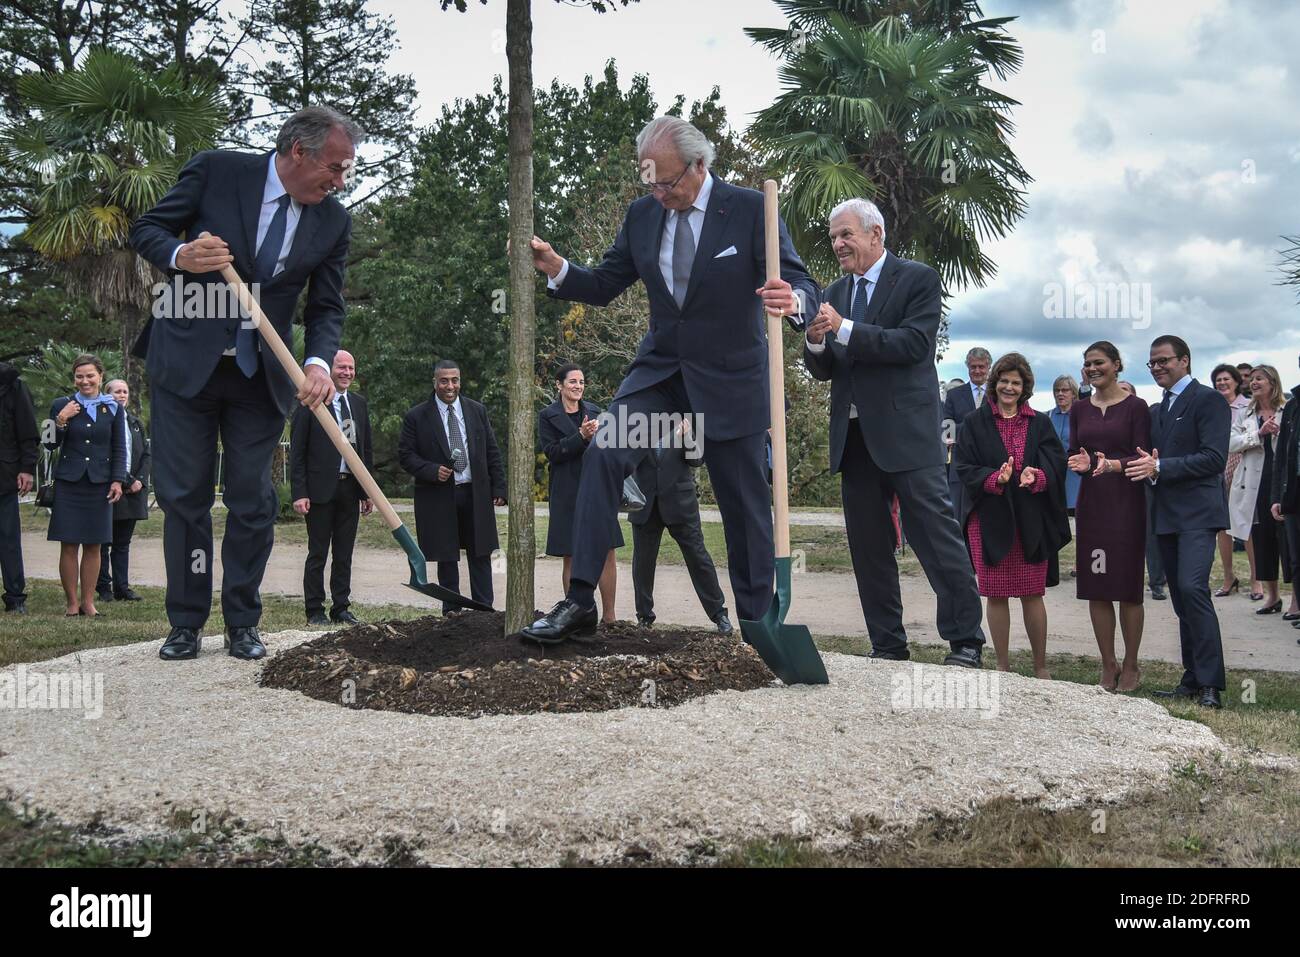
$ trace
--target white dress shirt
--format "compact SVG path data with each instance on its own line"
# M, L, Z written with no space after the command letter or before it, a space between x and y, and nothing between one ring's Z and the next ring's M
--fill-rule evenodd
M268 160L268 171L265 183L256 236L256 248L260 247L269 229L280 199L287 191L279 178L275 163L276 155L273 151ZM302 204L291 197L286 213L286 224L285 233L273 275L277 275L284 270L301 216ZM329 371L330 366L318 357L309 357L303 365L318 365ZM175 271L177 257L180 249L186 243L178 243L173 251L170 262L171 268ZM237 351L233 348L224 350L223 355L234 356ZM259 351L261 347L260 335L257 340Z
M471 482L471 472L469 461L468 434L459 397L450 406L440 399L436 399L449 447L451 446L451 437L448 418L449 414L454 413L458 421L465 451L465 466L463 470L454 472L455 484L459 485Z
M850 300L848 314L852 314L854 302L858 293L858 281L864 277L868 282L865 290L866 304L868 308L888 254L887 250L883 250L881 255L871 267L862 274L855 274L850 289ZM842 317L840 326L835 335L836 341L847 347L855 323L846 317ZM825 341L816 344L806 339L806 347L811 354L819 356L826 348ZM858 414L855 403L850 403L849 418L856 418Z
M712 188L712 175L706 173L706 177L690 209L686 211L668 211L665 217L664 228L658 259L662 277L669 291L673 292L674 279L673 274L673 253L675 245L675 232L679 215L686 215L698 250L704 220ZM552 279L548 278L548 289L554 290L559 288L566 278L570 263L565 259L559 273Z
M1184 376L1170 386L1166 391L1172 394L1173 398L1170 403L1170 407L1176 403L1178 398L1191 382L1193 377L1187 372ZM1148 481L1153 485L1157 483L1160 472L1160 462L1158 458L1155 461L1155 473ZM1166 401L1163 391L1160 399L1162 408Z
M980 406L984 395L984 391L987 387L987 381L982 385L977 385L973 383L968 383L968 387L970 388L974 406L977 410Z

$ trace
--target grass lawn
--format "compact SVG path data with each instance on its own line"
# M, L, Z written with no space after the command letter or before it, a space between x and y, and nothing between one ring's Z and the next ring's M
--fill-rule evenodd
M1008 800L995 801L970 817L938 818L840 854L827 854L795 838L756 842L734 849L699 847L696 864L736 866L1300 866L1300 771L1262 771L1230 763L1205 767L1190 765L1175 770L1169 791L1140 795L1122 805L1049 812ZM343 863L316 846L291 846L282 841L245 840L237 821L220 821L201 836L190 832L190 815L178 814L175 835L164 840L122 842L103 826L66 827L37 810L0 800L0 866L311 866ZM107 618L95 621L63 619L61 600L53 588L34 591L29 616L0 616L0 665L51 658L80 649L162 638L162 589L140 588L144 602L106 604ZM1155 700L1179 718L1203 722L1226 741L1244 748L1300 757L1300 684L1292 674L1232 671L1222 711L1205 711L1189 703ZM1090 684L1098 680L1095 658L1053 654L1048 661L1055 679ZM302 627L302 611L295 600L267 596L262 626L267 631ZM1170 687L1178 682L1177 666L1149 660L1143 664L1145 689ZM420 610L406 606L360 606L354 608L363 620L415 617ZM869 651L865 638L818 637L822 650L861 655ZM912 646L915 660L937 664L947 651L946 646ZM414 861L405 847L394 845L388 863L402 866ZM1031 675L1029 654L1012 654L1013 671ZM211 633L222 627L218 612L205 630ZM1097 810L1105 811L1104 831L1098 832Z
M101 618L65 618L63 598L56 581L42 583L43 587L29 590L27 615L0 614L0 667L17 663L45 660L90 648L149 641L162 642L168 631L164 607L164 590L160 588L138 587L134 590L144 598L139 602L100 603ZM305 628L305 614L301 599L264 594L261 630L268 633L283 630ZM418 617L422 609L404 605L357 605L351 608L362 620L382 620ZM212 614L203 631L209 635L220 634L225 628L217 595L214 599Z

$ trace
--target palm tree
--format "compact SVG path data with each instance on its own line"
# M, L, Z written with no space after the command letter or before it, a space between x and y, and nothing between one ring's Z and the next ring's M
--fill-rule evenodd
M87 294L110 321L121 326L125 377L135 393L142 394L139 364L129 353L152 302L151 287L162 277L126 245L130 222L156 204L176 180L181 166L197 151L211 147L225 120L225 109L216 91L208 86L186 87L175 68L151 74L124 54L96 49L76 68L60 72L27 74L18 80L18 90L33 118L0 128L0 149L9 163L39 180L34 215L22 236L27 243L62 272L72 289Z
M980 243L1005 235L1025 213L1023 186L1032 181L1008 145L1013 128L1008 112L1018 102L983 85L991 72L1001 79L1019 69L1022 50L1003 28L1013 17L982 20L978 2L955 0L777 0L792 27L787 30L748 28L746 34L784 59L779 74L784 91L770 107L760 111L748 132L773 167L789 181L783 208L794 240L817 275L831 277L837 268L826 233L828 211L842 199L860 195L877 203L885 217L890 250L927 263L939 270L947 288L972 283L982 286L997 270Z

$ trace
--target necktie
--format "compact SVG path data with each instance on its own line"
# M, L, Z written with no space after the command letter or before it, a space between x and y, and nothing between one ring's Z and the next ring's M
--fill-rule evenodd
M278 206L257 253L254 266L255 280L260 284L268 282L273 276L287 228L287 213L290 196L286 193L278 199ZM255 341L256 333L241 322L236 332L236 363L247 378L251 378L256 374L258 363L258 354Z
M467 458L462 430L454 406L447 406L447 427L449 442L451 448L454 472L464 472Z
M689 224L690 209L677 212L672 259L673 281L673 295L680 309L683 305L688 288L691 271L696 252L694 235Z
M978 385L974 388L976 389L975 398L975 405L977 408L981 405L985 387Z
M1167 413L1169 412L1174 396L1171 390L1165 390L1162 412Z
M350 408L345 393L339 393L337 397L336 415L345 438L354 449L356 448L355 424L351 420ZM344 458L340 463L340 472L351 472Z
M850 320L854 323L864 322L866 317L868 302L868 281L864 275L857 280L856 290L850 313Z

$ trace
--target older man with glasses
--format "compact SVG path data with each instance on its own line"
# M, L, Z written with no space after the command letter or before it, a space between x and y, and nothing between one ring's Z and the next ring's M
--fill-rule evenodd
M679 118L664 116L649 122L635 141L647 195L631 203L618 236L600 264L590 269L564 259L539 237L531 241L534 266L546 274L551 296L603 307L638 280L646 287L650 311L648 331L606 415L631 426L625 436L603 429L585 454L572 535L574 550L568 596L523 633L526 638L546 644L595 629L594 589L613 539L623 480L645 457L656 435L637 442L635 424L665 413L695 413L701 417L704 457L722 514L732 589L741 619L760 619L772 600L774 566L773 526L764 457L769 414L764 308L794 316L817 307L820 292L794 250L783 223L780 227L780 279L766 280L763 197L759 192L730 185L709 171L715 149L699 130Z

